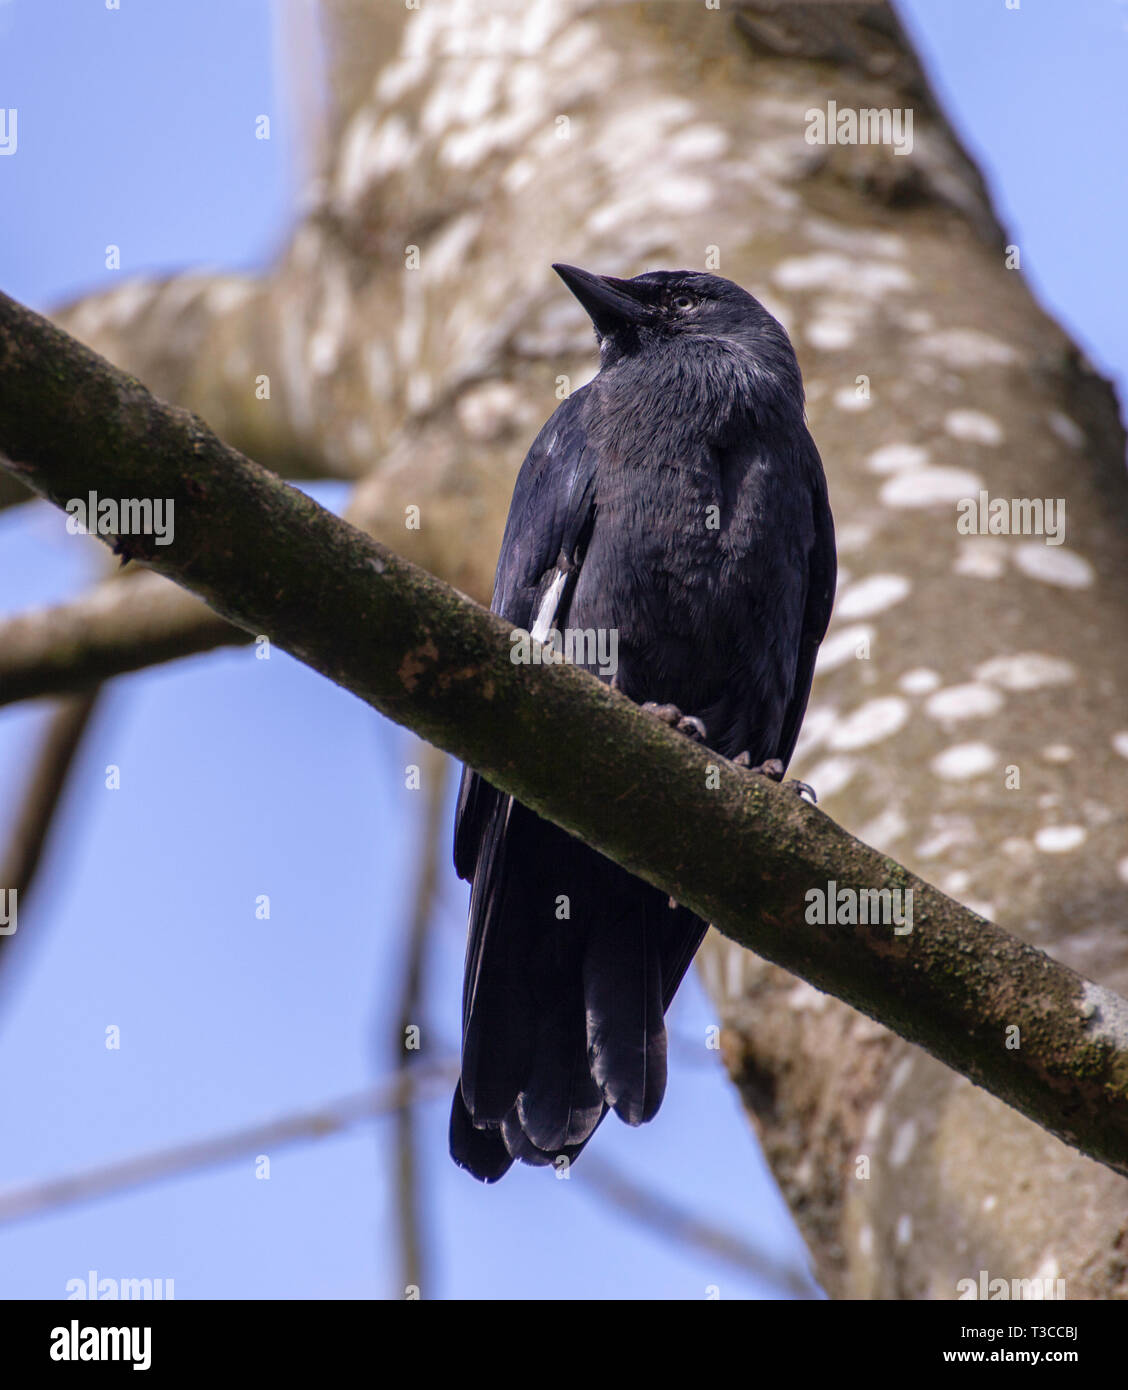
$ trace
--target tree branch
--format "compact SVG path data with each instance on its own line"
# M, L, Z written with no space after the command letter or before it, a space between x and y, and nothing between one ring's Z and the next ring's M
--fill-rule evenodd
M447 1093L457 1073L454 1065L448 1061L417 1068L410 1095L402 1073L395 1074L366 1090L275 1120L123 1159L61 1177L10 1189L0 1195L0 1225L56 1211L63 1206L95 1200L145 1185L263 1153L295 1143L321 1138L346 1130L361 1121L394 1113L414 1099L429 1099Z
M957 904L892 860L866 847L800 798L679 737L583 671L567 666L517 666L510 659L509 626L225 446L194 416L166 405L45 320L0 295L0 446L25 482L60 506L95 487L105 497L169 498L175 505L175 540L161 547L148 535L120 537L121 550L195 592L232 623L271 640L387 715L479 769L490 781L689 906L726 935L888 1025L1079 1149L1122 1173L1128 1173L1128 1004ZM807 893L831 886L913 891L913 931L903 936L882 925L844 926L806 922Z
M33 495L17 478L7 471L7 461L0 458L0 511L33 500Z
M393 1059L401 1068L409 1098L416 1069L420 1060L417 1040L409 1051L408 1034L428 1036L423 1012L426 951L439 881L439 858L449 761L440 750L424 743L420 763L426 798L421 817L415 890L397 1012L394 1020ZM427 1288L428 1245L421 1190L416 1121L411 1104L399 1107L395 1116L396 1221L398 1230L402 1286Z
M270 1121L135 1156L0 1193L0 1226L56 1212L63 1207L99 1199L261 1154L343 1132L364 1121L402 1113L419 1101L445 1098L457 1077L457 1065L450 1061L433 1061L412 1067L410 1082L406 1072L395 1074L363 1091ZM799 1268L686 1211L638 1184L603 1160L587 1158L579 1185L614 1206L621 1214L659 1236L697 1251L760 1279L769 1280L798 1299L814 1297L815 1285Z
M638 1223L671 1241L697 1249L707 1256L746 1273L770 1279L793 1299L813 1299L819 1296L813 1275L807 1275L794 1263L785 1263L748 1244L730 1231L722 1229L684 1209L662 1196L635 1183L633 1179L595 1154L585 1154L583 1165L575 1170L582 1179L582 1186L590 1189Z
M141 571L126 577L126 582L104 581L79 598L48 608L34 610L0 621L0 706L40 696L84 691L114 676L222 646L244 644L252 640L248 633L231 625L190 594L167 584L159 576Z
M10 839L0 866L0 888L16 891L21 909L37 870L71 769L99 698L99 693L97 689L84 694L65 698L50 712L23 800L10 831ZM0 962L7 956L7 945L15 935L0 935Z

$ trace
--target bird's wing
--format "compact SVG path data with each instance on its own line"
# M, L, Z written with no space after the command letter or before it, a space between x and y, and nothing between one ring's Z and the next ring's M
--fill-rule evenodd
M530 918L528 875L507 872L511 856L520 863L541 857L535 818L467 767L463 771L455 823L454 860L458 875L473 882L463 997L464 1066L478 1114L489 1113L500 1095L510 1099L520 1091L523 1077L515 1072L531 1060L538 1034L552 1022L553 1010L536 1010L530 996L530 982L538 978L541 959L522 933ZM543 641L553 623L563 623L594 519L594 455L587 444L581 391L573 394L554 413L532 445L518 475L500 552L491 609ZM451 1121L451 1146L458 1160L486 1181L496 1181L513 1162L498 1130L475 1129L460 1088L456 1088ZM586 1136L602 1112L599 1094L585 1067L577 1088L575 1123ZM572 1019L582 1034L584 1014L580 996ZM540 1049L571 1060L574 1047ZM520 1128L515 1115L509 1117L510 1128Z
M549 419L527 453L516 482L498 562L491 610L543 642L551 626L565 617L594 518L595 459L583 423L584 388L568 397ZM455 824L454 859L457 874L467 880L473 875L484 831L504 797L467 767L462 774Z
M835 594L837 567L834 529L823 468L814 441L806 434L799 460L810 490L814 530L808 561L808 584L794 685L782 728L778 756L786 766L790 761L805 714L819 646L828 627Z

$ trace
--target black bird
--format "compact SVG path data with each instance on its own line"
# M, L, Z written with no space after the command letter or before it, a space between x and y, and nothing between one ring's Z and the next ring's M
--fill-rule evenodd
M491 609L544 642L553 628L615 631L619 643L615 685L629 697L724 756L779 778L792 754L807 703L816 654L829 620L837 576L834 532L820 457L805 424L801 373L787 333L756 299L727 279L688 271L650 272L626 281L556 264L555 269L593 321L602 362L597 377L562 403L535 439L516 481L498 566ZM540 1165L572 1161L610 1107L632 1126L654 1117L666 1084L666 1011L707 927L698 917L465 769L460 789L453 850L457 872L472 882L463 1001L462 1067L451 1114L450 1145L454 1161L485 1182L497 1181L516 1159ZM583 748L530 754L583 758Z

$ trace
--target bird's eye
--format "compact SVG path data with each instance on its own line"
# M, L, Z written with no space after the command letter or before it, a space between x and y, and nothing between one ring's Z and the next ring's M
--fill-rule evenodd
M687 294L683 294L675 297L672 301L672 307L679 312L684 312L695 307L697 301L691 296Z

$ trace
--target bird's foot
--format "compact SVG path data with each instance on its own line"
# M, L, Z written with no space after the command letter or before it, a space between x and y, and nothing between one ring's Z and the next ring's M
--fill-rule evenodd
M675 705L649 701L642 704L641 709L696 742L704 742L706 735L706 729L702 720L696 716L686 715Z
M747 750L737 755L733 760L734 764L746 769L750 773L763 775L777 782L781 782L785 771L782 761L773 757L756 766L752 766L749 752ZM813 804L817 804L817 795L810 785L798 780L794 779L785 784L803 799Z
M783 762L775 758L768 759L756 766L752 766L750 753L746 750L740 753L732 760L735 765L745 768L748 772L765 776L776 782L781 782L785 771Z

